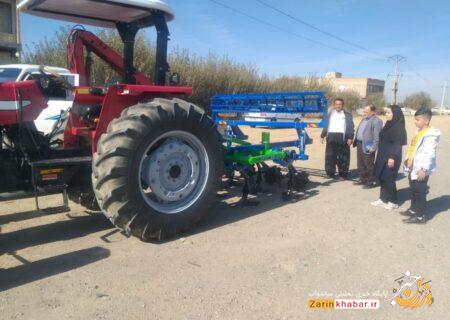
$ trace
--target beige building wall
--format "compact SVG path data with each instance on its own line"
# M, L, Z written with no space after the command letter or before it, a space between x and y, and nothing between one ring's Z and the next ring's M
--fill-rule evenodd
M342 74L338 72L328 72L322 81L327 81L331 85L333 90L337 92L345 92L352 91L358 94L361 98L366 99L368 96L376 94L384 94L385 81L376 79L366 78L346 77L342 77Z
M19 22L19 18L18 13L16 9L16 0L0 0L0 64L4 64L16 62L18 61L18 53L20 53L21 48L20 39Z

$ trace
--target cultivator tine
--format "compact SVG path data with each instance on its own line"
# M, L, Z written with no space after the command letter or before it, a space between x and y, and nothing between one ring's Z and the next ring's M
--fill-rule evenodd
M288 177L287 185L287 189L283 192L282 193L282 200L284 201L288 201L292 199L293 193L293 177L295 173L295 168L292 167L294 166L289 165L288 168L287 179Z
M279 167L273 166L272 167L266 166L267 168L265 169L264 176L265 182L271 185L276 184L281 188L283 176Z
M295 192L298 192L304 189L309 180L307 173L303 172L299 172L292 166L294 165L289 165L288 168L288 172L287 176L288 180L287 185L287 190L282 193L282 197L283 201L288 201L293 199L295 195Z
M249 200L247 195L252 194L256 194L256 184L254 178L255 173L253 167L247 167L249 168L245 168L240 171L241 175L244 179L244 185L242 191L242 197L237 204L237 205L242 206L255 206L259 204L259 201Z
M256 164L257 168L257 172L256 185L257 191L260 191L260 186L262 182L262 168L261 164L257 163L259 164Z
M235 173L234 169L227 169L226 175L227 179L226 183L225 188L229 188L233 186L234 185L234 181Z

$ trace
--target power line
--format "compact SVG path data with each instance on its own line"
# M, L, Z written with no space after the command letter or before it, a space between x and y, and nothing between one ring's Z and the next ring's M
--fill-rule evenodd
M414 68L407 62L405 62L405 65L418 77L425 82L429 84L431 84L429 80L427 79L419 73L417 72L415 68Z
M287 29L280 27L265 20L258 18L247 13L225 4L216 0L208 0L218 5L236 13L246 17L259 23L269 26L278 30L289 34L296 37L316 44L333 50L356 56L361 57L365 59L373 59L375 58L368 57L352 52L340 48L334 47L319 41L312 39L291 31Z
M319 28L305 21L286 12L264 1L260 0L254 0L264 6L269 8L291 19L304 25L317 31L330 37L340 41L354 47L367 52L371 54L376 55L380 57L384 60L386 60L389 58L386 56L384 56L376 52L370 50L360 45L333 34L325 30Z

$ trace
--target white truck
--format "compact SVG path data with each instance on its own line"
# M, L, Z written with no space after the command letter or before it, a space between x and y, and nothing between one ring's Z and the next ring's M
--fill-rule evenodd
M73 93L69 90L54 90L51 95L48 101L48 107L44 109L35 122L36 128L42 133L47 134L51 133L55 124L59 119L62 113L68 110L72 106L73 100ZM23 64L12 64L8 65L0 65L0 82L16 82L36 79L40 76L39 65ZM52 70L65 77L68 82L75 86L77 86L79 82L79 77L77 74L73 74L67 69L55 67L48 67Z

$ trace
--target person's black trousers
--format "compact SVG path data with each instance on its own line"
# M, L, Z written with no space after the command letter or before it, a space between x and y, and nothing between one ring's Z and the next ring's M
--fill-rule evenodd
M356 148L357 146L357 167L359 176L362 183L368 184L373 183L374 179L373 176L375 153L368 154L364 152L364 149L361 141L357 141Z
M391 179L381 179L380 182L380 199L384 202L390 202L396 204L397 204L398 199L397 198L397 191L396 184L395 180Z
M343 135L339 133L335 134L333 133L329 133L327 140L326 146L325 165L326 174L330 177L334 176L336 172L336 166L337 166L339 174L342 178L347 178L349 170L350 158L350 146L343 140Z
M428 190L427 182L428 183L429 176L427 176L423 181L413 180L409 177L409 181L411 194L411 204L410 211L414 212L418 216L424 216L426 207L426 197Z

